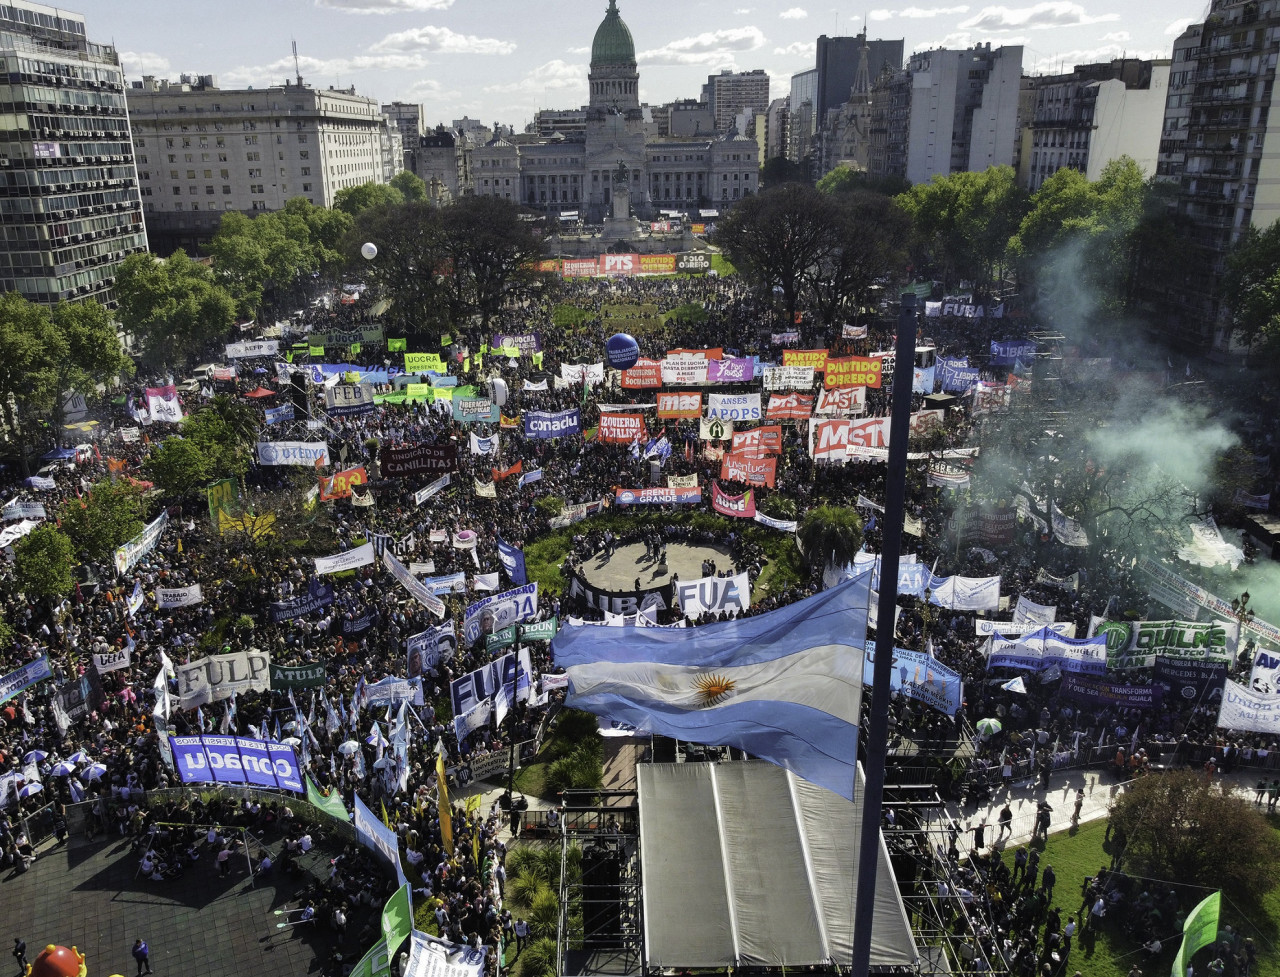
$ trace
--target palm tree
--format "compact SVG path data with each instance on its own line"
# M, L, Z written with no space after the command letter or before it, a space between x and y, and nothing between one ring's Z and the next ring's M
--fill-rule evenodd
M807 562L813 567L821 569L832 563L841 568L851 564L862 543L862 521L856 510L844 507L825 505L810 509L800 521L797 530L798 541Z

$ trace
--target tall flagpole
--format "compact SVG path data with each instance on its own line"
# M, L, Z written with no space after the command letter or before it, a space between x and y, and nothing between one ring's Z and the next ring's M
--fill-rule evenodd
M885 504L880 562L880 588L870 723L865 744L865 784L861 798L862 814L851 967L853 977L864 977L869 973L881 822L898 574L904 516L906 469L917 321L915 293L906 292L901 294L901 309L897 324Z

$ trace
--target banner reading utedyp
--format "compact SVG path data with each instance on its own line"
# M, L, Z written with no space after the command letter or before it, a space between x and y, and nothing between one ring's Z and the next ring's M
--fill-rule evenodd
M455 472L457 468L457 449L455 444L419 444L406 448L384 448L381 452L381 461L382 473L385 477L399 477L415 475L438 475Z
M310 688L323 686L326 681L325 665L321 663L299 666L286 666L272 663L269 669L271 689Z
M270 656L265 652L251 649L222 655L209 656L186 665L176 666L181 708L185 710L249 691L266 691L270 686Z
M247 783L258 786L302 792L304 788L295 754L289 745L274 742L231 736L198 735L170 737L170 742L181 782Z

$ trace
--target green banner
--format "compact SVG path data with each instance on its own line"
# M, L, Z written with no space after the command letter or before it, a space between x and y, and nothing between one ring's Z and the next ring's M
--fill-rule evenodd
M411 935L413 928L413 916L410 897L410 886L406 883L389 898L383 909L381 920L381 930L388 949L393 953L398 949L401 943Z
M520 641L526 641L551 640L557 634L558 626L557 618L553 617L548 620L526 625L520 625Z
M512 625L491 634L486 637L486 651L492 651L506 647L515 643L516 639L516 626Z
M316 786L310 775L306 775L306 795L309 803L335 818L345 822L349 820L348 813L343 804L340 794L335 787L327 796Z
M207 494L208 508L211 521L215 529L220 529L219 513L223 511L230 511L239 497L238 483L232 478L226 478L210 483L207 487Z
M388 352L407 352L407 337L400 338L388 338L387 345Z
M1221 892L1215 892L1197 905L1188 915L1184 924L1182 942L1174 961L1171 972L1172 977L1183 977L1186 973L1186 962L1191 960L1199 950L1215 942L1218 930Z
M326 673L324 664L320 663L303 666L287 666L270 663L270 683L272 689L305 688L322 687L326 681Z

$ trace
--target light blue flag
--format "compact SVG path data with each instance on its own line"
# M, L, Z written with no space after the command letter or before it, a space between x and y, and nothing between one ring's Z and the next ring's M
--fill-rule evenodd
M852 800L856 770L858 730L870 573L866 571L813 597L759 616L690 629L635 629L620 643L616 630L601 625L567 624L552 641L556 664L567 669L570 689L566 704L650 732L700 744L734 746L792 771L798 776Z

